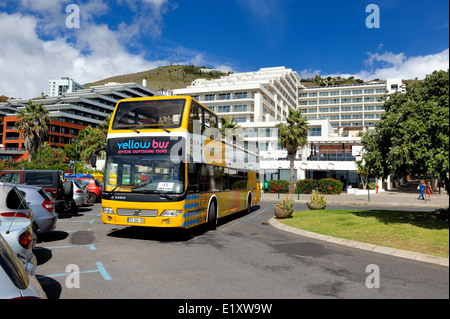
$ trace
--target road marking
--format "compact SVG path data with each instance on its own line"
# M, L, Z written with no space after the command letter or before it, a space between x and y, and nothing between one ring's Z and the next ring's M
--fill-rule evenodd
M59 277L67 276L77 274L83 274L94 273L99 272L103 278L104 280L108 281L112 280L111 276L109 274L106 269L101 262L96 262L97 269L93 270L82 271L74 273L64 273L58 274L44 275L40 275L36 276L38 279L48 277L52 278Z
M48 249L52 249L69 248L88 247L92 250L96 250L96 248L94 244L89 244L91 245L75 245L61 246L43 247L38 247L34 248L37 250Z
M95 221L95 219L90 221L78 221L60 220L59 218L58 223L88 223L93 224Z

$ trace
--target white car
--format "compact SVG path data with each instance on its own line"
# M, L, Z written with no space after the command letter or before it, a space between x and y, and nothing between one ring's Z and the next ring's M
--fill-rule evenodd
M34 216L33 212L29 207L21 192L18 190L14 184L8 184L0 183L0 233L24 264L25 268L33 274L35 273L37 262L36 258L32 251L34 249L36 242L36 237L32 227Z
M16 254L8 244L4 238L0 234L0 299L47 299L46 295L41 286L35 277L35 276L26 271L21 264L21 262L16 256Z

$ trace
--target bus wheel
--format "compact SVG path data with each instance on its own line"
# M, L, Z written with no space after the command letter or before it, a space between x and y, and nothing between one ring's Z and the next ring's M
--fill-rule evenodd
M213 200L210 205L209 207L208 216L208 228L211 230L216 230L217 224L217 215L216 202Z

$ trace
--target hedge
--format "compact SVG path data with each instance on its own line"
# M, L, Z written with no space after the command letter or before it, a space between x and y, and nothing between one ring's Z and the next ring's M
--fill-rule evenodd
M343 184L340 180L336 180L332 178L327 178L325 179L317 180L307 179L301 180L296 183L295 193L304 194L311 194L313 190L318 189L320 193L324 194L337 195L341 194L343 189Z
M330 178L318 180L307 179L301 180L296 182L294 193L305 194L312 194L312 190L318 189L320 193L333 195L337 195L342 193L343 188L343 184L341 181ZM269 187L267 192L272 193L276 193L285 194L289 193L289 186L290 182L286 180L269 180Z

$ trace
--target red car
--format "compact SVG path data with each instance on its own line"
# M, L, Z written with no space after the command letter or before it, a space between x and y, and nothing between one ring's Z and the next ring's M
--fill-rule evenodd
M90 203L94 203L100 200L101 200L102 192L102 185L100 181L96 179L90 178L81 178L77 177L79 178L73 178L79 180L86 185L86 186L89 190L89 195L88 202Z

